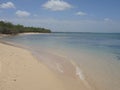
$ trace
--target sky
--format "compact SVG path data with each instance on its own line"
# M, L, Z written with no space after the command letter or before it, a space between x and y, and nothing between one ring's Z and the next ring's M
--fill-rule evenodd
M111 32L119 32L120 34L120 0L0 0L0 20L11 22L15 24L21 24L27 26L43 27L46 28L50 29L54 32Z

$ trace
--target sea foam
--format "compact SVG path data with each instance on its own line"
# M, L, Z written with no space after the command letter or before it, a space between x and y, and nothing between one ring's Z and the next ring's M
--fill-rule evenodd
M82 72L79 67L76 67L76 75L79 76L79 77L81 80L85 80L85 78Z
M62 65L61 65L57 63L56 64L57 70L62 73L64 72L62 69Z
M85 86L89 88L91 88L90 84L86 81L85 76L84 76L82 71L77 65L76 70L76 74L80 79L81 80L82 80Z

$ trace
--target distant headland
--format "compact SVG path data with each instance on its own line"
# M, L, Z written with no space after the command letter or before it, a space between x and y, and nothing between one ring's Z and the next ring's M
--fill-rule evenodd
M51 33L51 30L43 28L37 27L27 27L23 25L17 24L18 25L13 24L10 22L8 22L0 21L0 34L9 34L13 35L21 33Z

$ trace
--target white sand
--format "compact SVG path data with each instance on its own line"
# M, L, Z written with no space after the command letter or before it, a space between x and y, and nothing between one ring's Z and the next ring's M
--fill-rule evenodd
M32 56L28 51L18 48L1 44L0 45L0 90L41 90L39 89L46 90L50 89L53 90L64 90L64 88L61 83L51 71L46 67L40 63L33 57Z
M0 90L89 90L89 89L85 87L86 86L82 83L83 82L76 79L77 78L72 78L70 77L57 75L57 74L51 71L51 70L41 63L34 58L29 51L19 48L7 45L1 44L0 45Z

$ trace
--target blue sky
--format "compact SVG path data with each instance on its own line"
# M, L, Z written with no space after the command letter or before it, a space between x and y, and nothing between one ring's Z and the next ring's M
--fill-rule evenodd
M15 24L22 24L28 26L44 27L47 28L51 29L52 31L56 31L61 32L59 31L68 32L120 32L120 0L0 0L0 20L1 20L9 21Z

